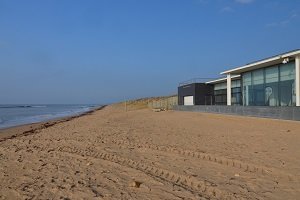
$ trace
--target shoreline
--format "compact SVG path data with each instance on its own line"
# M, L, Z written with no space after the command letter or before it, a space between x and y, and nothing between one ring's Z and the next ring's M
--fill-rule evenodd
M101 110L107 106L108 105L103 105L98 107L97 107L88 111L79 114L63 117L57 118L40 122L27 124L10 127L6 128L0 129L0 142L2 142L6 140L11 139L22 136L24 136L36 133L37 131L42 130L55 125L58 124L70 121L77 118L91 114L97 111Z

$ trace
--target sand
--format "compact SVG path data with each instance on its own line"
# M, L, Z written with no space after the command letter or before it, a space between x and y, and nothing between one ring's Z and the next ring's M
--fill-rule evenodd
M2 132L2 139L0 143L0 199L300 199L300 122L200 113L179 112L175 111L154 112L148 109L144 109L126 112L123 108L117 105L112 105L88 115L37 128L24 127Z

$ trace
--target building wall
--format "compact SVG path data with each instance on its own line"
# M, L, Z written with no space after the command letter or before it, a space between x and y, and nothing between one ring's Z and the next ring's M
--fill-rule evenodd
M178 87L178 105L184 105L184 96L194 96L195 94L195 84L187 84L189 85L185 85ZM195 103L195 100L194 101Z
M196 94L194 99L195 101L195 105L214 105L214 99L212 98L213 92L213 85L207 84L201 84L197 83L195 87Z
M194 83L192 84L186 85L178 87L178 105L183 105L184 103L184 96L194 96L194 101L195 105L204 105L208 104L209 105L214 104L213 100L214 99L210 98L213 94L213 85L211 85L203 83Z

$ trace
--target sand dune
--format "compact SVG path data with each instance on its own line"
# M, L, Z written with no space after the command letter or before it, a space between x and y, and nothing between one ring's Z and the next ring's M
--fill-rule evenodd
M148 109L144 109L125 112L121 105L112 105L91 114L47 126L40 126L34 130L0 141L0 199L297 199L300 195L300 123L296 122L210 114L168 111L162 112L153 112ZM21 128L8 130L10 132L25 131Z

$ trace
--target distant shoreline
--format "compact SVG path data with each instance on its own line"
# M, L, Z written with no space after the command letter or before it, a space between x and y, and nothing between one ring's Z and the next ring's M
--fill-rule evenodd
M0 130L29 124L44 122L48 121L76 115L92 110L101 106L102 105L90 104L0 104Z
M36 133L41 130L55 125L61 123L62 123L73 120L73 119L77 118L94 113L95 112L102 109L108 105L103 105L94 108L88 111L78 114L68 116L64 117L60 117L49 120L38 122L36 123L32 123L5 128L0 128L0 142L4 141L8 139L11 139L22 136Z

